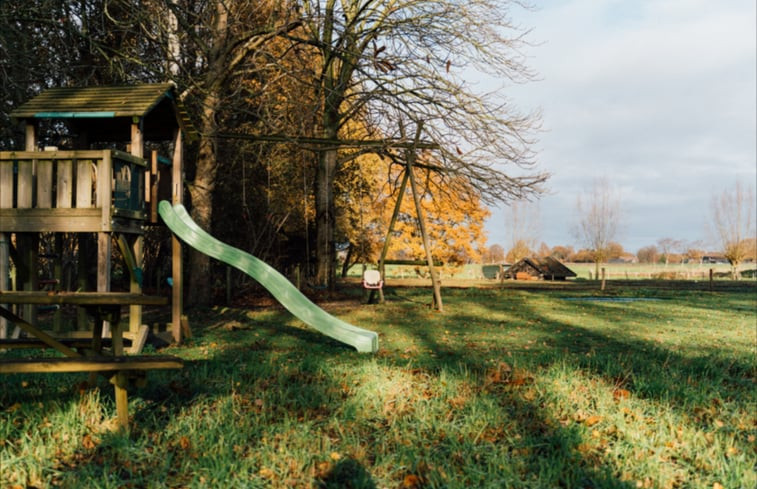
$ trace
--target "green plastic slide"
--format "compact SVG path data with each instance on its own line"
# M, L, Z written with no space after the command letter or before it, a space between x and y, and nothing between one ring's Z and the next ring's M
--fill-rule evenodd
M159 212L164 221L174 234L187 244L205 254L234 267L251 276L270 292L285 308L298 318L321 333L353 347L358 351L375 353L378 349L378 334L349 324L331 315L313 303L305 296L285 277L263 261L243 251L221 242L203 230L193 221L181 203L173 206L167 201L160 201Z

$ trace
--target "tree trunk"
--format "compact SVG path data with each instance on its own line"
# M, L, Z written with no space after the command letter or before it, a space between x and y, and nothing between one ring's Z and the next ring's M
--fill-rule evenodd
M347 254L345 258L343 265L342 263L341 278L345 278L352 264L351 261L354 254L354 250L355 246L354 244L350 242L348 247Z
M334 149L321 152L319 156L319 161L316 173L315 187L316 233L316 274L315 281L317 285L326 286L331 290L334 285L335 263L335 254L334 231L335 223L333 191L334 176L336 169L337 151Z
M206 97L201 123L201 135L195 177L189 188L192 206L191 213L192 217L199 226L210 233L212 229L213 193L216 183L216 178L218 167L215 136L217 130L215 119L218 96L211 91ZM189 272L187 304L196 305L208 305L212 297L211 290L210 258L206 255L190 248L189 259Z

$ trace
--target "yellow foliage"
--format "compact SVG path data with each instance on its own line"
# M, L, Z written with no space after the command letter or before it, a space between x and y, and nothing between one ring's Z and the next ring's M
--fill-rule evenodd
M414 171L433 258L453 267L480 259L480 250L485 248L486 237L483 225L490 212L483 206L477 193L464 180L417 167ZM359 186L360 196L352 192L350 202L357 207L344 212L352 216L352 224L359 220L359 227L344 230L350 242L358 246L363 260L374 263L378 260L398 196L404 170L400 165L393 166L374 155L366 155L354 160L358 167L352 177L353 186ZM410 185L408 184L401 204L400 211L390 242L387 259L425 260L425 253Z

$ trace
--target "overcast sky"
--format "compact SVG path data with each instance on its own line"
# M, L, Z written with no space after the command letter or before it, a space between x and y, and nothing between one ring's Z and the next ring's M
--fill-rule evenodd
M562 244L580 245L571 231L576 222L576 198L598 176L607 178L618 189L625 218L618 241L631 253L667 237L689 241L708 240L707 224L712 196L739 181L753 188L757 179L756 21L755 0L536 0L536 12L512 12L519 23L532 30L529 40L540 45L528 48L529 65L540 74L540 81L507 89L513 102L523 110L542 108L544 129L537 147L539 166L553 175L548 184L551 193L540 200L540 240L551 246ZM488 244L509 247L504 211L495 208L487 224Z

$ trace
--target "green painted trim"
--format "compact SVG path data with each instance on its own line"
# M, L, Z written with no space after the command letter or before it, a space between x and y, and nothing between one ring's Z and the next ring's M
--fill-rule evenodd
M34 114L34 118L115 118L115 112L111 111L101 111L99 112L39 112Z

